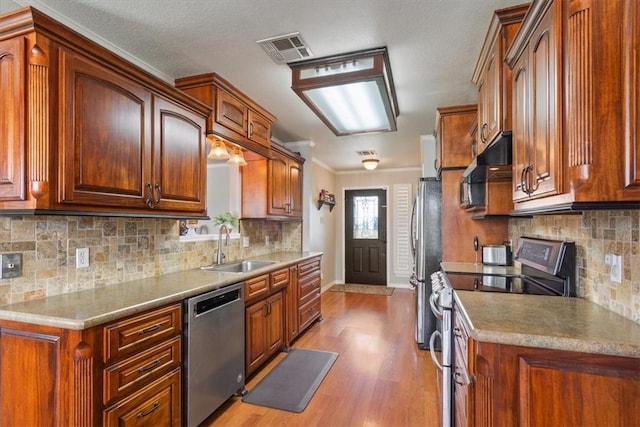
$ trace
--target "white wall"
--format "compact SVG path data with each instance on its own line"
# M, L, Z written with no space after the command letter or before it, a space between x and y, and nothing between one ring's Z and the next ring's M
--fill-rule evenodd
M347 189L370 188L387 188L387 224L388 228L387 267L388 286L403 287L408 287L409 275L395 276L392 261L396 256L396 248L394 244L394 231L393 226L396 222L396 210L394 192L394 185L403 184L411 186L412 200L415 193L418 181L422 173L421 168L413 168L409 169L380 170L372 171L361 171L346 173L337 173L336 178L336 187L340 193L336 195L337 204L334 210L336 221L336 238L335 255L336 269L335 274L338 281L344 283L344 259L344 193Z
M431 135L422 135L420 139L422 158L422 177L437 177L437 172L435 168L436 150L436 144L435 137Z

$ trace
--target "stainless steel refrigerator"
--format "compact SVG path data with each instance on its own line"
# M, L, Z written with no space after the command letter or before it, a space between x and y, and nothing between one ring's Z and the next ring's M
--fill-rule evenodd
M438 326L436 319L430 308L429 299L431 292L431 281L430 277L433 272L440 270L440 263L442 254L441 237L441 216L442 196L441 183L437 178L424 177L419 179L417 192L412 211L411 228L411 236L413 259L413 272L410 282L415 291L416 301L416 312L415 333L416 341L420 349L429 349L429 339ZM438 341L434 346L441 346ZM440 347L433 350L440 351Z

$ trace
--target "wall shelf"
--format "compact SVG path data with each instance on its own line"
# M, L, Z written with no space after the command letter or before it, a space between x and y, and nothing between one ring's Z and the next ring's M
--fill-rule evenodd
M335 205L335 202L331 202L326 200L318 200L317 203L317 209L320 210L324 204L329 206L330 213L332 211Z
M330 193L326 190L322 189L319 195L319 197L317 203L317 209L319 210L321 209L323 205L328 205L331 213L335 205L335 195Z

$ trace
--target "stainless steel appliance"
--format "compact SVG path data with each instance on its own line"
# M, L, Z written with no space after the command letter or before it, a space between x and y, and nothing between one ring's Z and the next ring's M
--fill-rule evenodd
M498 273L496 268L487 268L487 272L481 269L479 273L459 272L435 273L432 277L432 295L430 299L432 310L435 315L442 318L442 332L434 331L430 341L442 341L442 361L438 362L433 347L430 354L443 373L443 399L442 404L443 414L442 427L450 427L455 423L453 402L455 401L454 371L455 350L452 323L453 311L455 307L453 300L453 290L505 292L535 295L576 297L576 250L574 242L539 239L523 237L519 241L518 250L515 258L521 265L520 274Z
M184 359L185 363L184 384L184 417L187 426L197 426L230 397L244 389L245 373L244 308L243 283L237 283L197 296L184 300L185 316L185 332Z
M424 177L419 179L416 198L413 205L411 224L411 245L413 256L413 273L410 279L410 283L415 291L416 318L415 331L415 337L419 348L428 350L430 337L437 327L436 319L429 307L429 298L431 294L430 275L434 272L439 270L442 250L441 245L441 182L435 178Z
M498 265L507 266L512 264L511 247L508 245L484 245L482 248L482 260L483 264L490 265Z

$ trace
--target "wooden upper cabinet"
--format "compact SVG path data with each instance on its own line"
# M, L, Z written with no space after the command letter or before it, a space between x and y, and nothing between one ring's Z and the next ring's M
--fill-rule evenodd
M272 157L269 161L268 166L268 174L267 191L269 204L267 210L268 215L276 216L295 217L302 218L302 163L276 150L272 150Z
M291 220L297 220L302 218L303 211L302 207L303 187L303 168L304 158L292 153L276 144L272 144L269 159L249 152L245 155L248 165L241 168L242 184L242 218L265 218Z
M435 137L436 135L436 170L439 171L450 169L466 168L473 159L473 139L471 135L472 126L475 122L477 117L477 104L466 105L438 108L436 114Z
M250 110L249 113L249 117L248 138L253 141L265 146L265 147L269 147L271 142L271 122L260 114Z
M624 117L625 133L625 187L623 191L627 193L637 192L640 188L640 58L640 6L637 0L626 0L624 14L624 60L625 82L625 113Z
M214 112L207 123L207 131L238 145L267 157L269 156L269 149L271 142L271 124L276 118L253 100L222 77L214 73L209 73L181 78L175 81L176 87L214 108Z
M640 208L640 173L637 137L638 26L637 7L635 0L608 2L593 0L534 0L505 57L514 74L513 114L514 130L514 161L513 180L515 211L523 214L591 209Z
M561 32L559 2L547 10L532 35L528 48L522 54L514 68L513 119L513 167L514 201L537 198L557 194L561 191L560 184L562 151L560 126L561 122L559 105L561 93L561 62L559 40Z
M25 123L25 99L24 95L25 85L25 39L17 38L0 41L0 101L0 163L0 202L23 201L26 197L25 181L24 177L25 171L25 155L24 151L26 130Z
M219 123L240 134L246 134L247 130L249 110L241 101L237 99L232 95L221 89L217 94L217 98L215 114L215 119L217 123Z
M145 208L145 200L152 195L146 192L146 184L152 182L151 158L151 109L152 93L127 78L67 49L60 51L61 79L59 104L62 135L61 175L62 189L61 202L66 204L126 206L133 208Z
M155 143L153 148L154 160L154 177L153 181L159 209L200 212L206 211L206 167L207 145L205 141L205 122L202 118L167 99L156 96L154 102ZM156 183L159 187L155 188Z
M63 129L63 153L61 157L62 203L82 205L124 207L148 210L168 210L203 213L205 208L206 157L204 135L205 120L163 97L156 96L132 80L67 49L61 49L62 81L60 91L61 128Z
M479 58L471 80L477 85L478 93L478 142L477 153L482 152L502 131L511 130L511 98L512 84L511 71L503 61L504 55L513 40L528 9L528 3L495 11Z
M9 137L0 141L0 210L40 213L55 211L169 217L201 217L205 215L205 122L211 111L209 107L125 61L105 48L83 37L33 8L26 7L0 16L0 33L4 34L0 46L0 80L2 115L0 119L0 132Z

